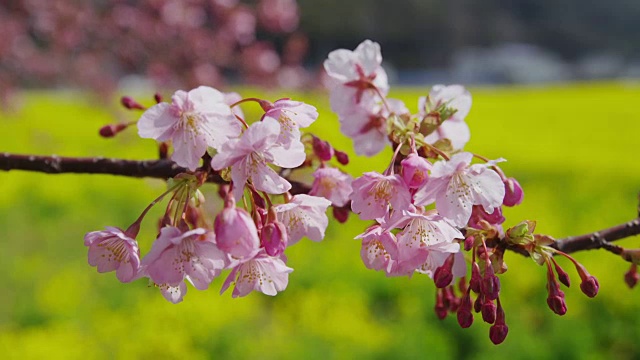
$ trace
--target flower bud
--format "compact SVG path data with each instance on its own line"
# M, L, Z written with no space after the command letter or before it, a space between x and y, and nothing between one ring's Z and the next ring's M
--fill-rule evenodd
M473 322L472 306L473 307L470 295L471 294L467 291L462 299L459 307L457 313L457 318L459 325L463 328L467 328L471 326Z
M444 288L451 284L453 280L452 268L454 261L454 257L455 256L451 255L445 260L444 264L436 269L433 276L434 282L437 288Z
M505 322L505 314L503 309L499 300L498 301L498 305L496 313L496 319L495 324L491 326L490 331L490 340L496 345L502 343L505 339L508 333L508 327Z
M437 317L441 320L442 320L447 317L448 310L444 303L444 299L443 292L440 288L436 292L436 302L434 310L435 310Z
M587 296L592 298L596 296L599 290L599 284L596 278L588 273L585 267L577 262L573 262L582 281L580 285L582 292Z
M322 140L317 137L313 136L312 145L315 154L320 160L324 161L328 161L334 156L334 151L331 145L326 141Z
M566 303L564 299L564 294L562 290L558 290L558 293L554 296L549 295L547 299L547 303L549 307L552 311L558 315L562 316L567 313L567 308Z
M478 313L481 311L483 302L484 301L484 297L481 293L476 299L474 303L474 310L477 314Z
M482 316L483 320L487 323L492 324L496 321L496 310L497 310L496 306L493 301L494 300L485 299L485 302L482 304L481 309Z
M414 152L409 154L406 158L401 161L402 172L403 178L408 187L413 188L418 188L425 184L428 179L432 164Z
M550 273L548 276L548 285L547 283L548 293L547 304L552 311L558 315L563 316L567 311L565 300L565 295L563 291L559 289L558 284Z
M123 96L121 99L121 104L126 108L130 110L136 109L139 110L146 110L146 107L143 106L137 102L132 98L127 96Z
M472 263L472 271L471 278L469 284L469 288L476 293L480 293L480 289L481 277L480 270L479 266L477 262Z
M594 276L591 275L581 282L580 287L583 293L592 298L596 296L599 290L599 284L597 280Z
M570 280L568 275L559 265L553 258L552 259L556 272L561 283L568 287L570 287Z
M341 151L337 150L334 149L334 154L336 159L339 163L343 165L347 165L349 162L349 158L347 154Z
M482 294L491 300L497 299L500 289L500 282L499 278L495 274L493 268L490 262L487 262L485 269L485 273L480 284Z
M473 236L469 236L467 237L466 237L463 246L464 244L464 249L465 251L469 251L472 249L475 242L475 237Z
M265 249L268 255L273 256L278 256L283 253L287 245L287 233L286 228L283 223L277 221L268 223L262 228L261 235L261 241L262 245Z
M640 277L637 271L637 265L633 262L628 272L626 273L625 274L624 278L626 283L629 287L630 288L634 288L640 279Z
M340 223L345 223L348 219L350 212L349 208L343 207L332 207L333 210L332 210L334 218Z
M158 104L162 102L163 100L162 96L161 94L156 92L154 95L154 99Z
M524 194L523 190L519 183L513 178L509 178L504 181L505 187L505 196L503 200L503 205L511 207L520 204L523 200Z
M225 207L216 217L214 223L214 229L218 248L236 258L246 258L254 256L260 246L260 240L258 237L258 231L254 222L249 214L243 209L235 207L235 202L231 193L230 193L225 201Z
M120 132L126 129L130 124L128 123L120 123L116 124L109 124L102 127L99 131L100 136L104 137L105 138L109 138L113 137L119 133Z

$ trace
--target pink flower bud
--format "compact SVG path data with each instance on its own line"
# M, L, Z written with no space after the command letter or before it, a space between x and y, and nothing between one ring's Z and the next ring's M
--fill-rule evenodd
M226 202L225 207L216 217L214 223L214 229L218 248L236 258L248 258L252 257L258 252L260 245L256 226L251 217L244 209L236 208L232 195L228 195Z
M284 224L278 221L268 223L262 228L261 237L262 246L264 247L268 255L273 256L278 256L282 254L287 245L287 233Z
M320 160L325 161L330 161L334 154L334 151L330 144L326 141L320 139L314 136L313 135L312 146L315 154Z
M401 162L403 178L406 184L411 188L418 188L425 184L428 179L430 171L432 167L431 163L414 152L410 154Z
M522 202L524 197L524 193L522 188L518 182L518 181L513 178L509 178L504 181L505 187L505 195L503 200L503 204L510 207L518 205Z
M343 165L347 165L349 162L349 158L347 154L341 151L337 150L334 149L334 154L336 159L339 163Z
M475 237L473 236L469 236L465 238L464 245L464 250L466 251L470 251L472 248L475 242Z

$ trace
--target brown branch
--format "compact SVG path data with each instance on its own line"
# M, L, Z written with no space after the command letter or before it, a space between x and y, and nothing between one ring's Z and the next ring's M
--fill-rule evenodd
M143 177L163 179L171 178L181 173L191 173L188 169L179 166L172 161L167 159L140 161L98 157L94 158L47 156L24 155L7 153L1 153L0 158L0 171L20 170L56 174L74 173L79 174L106 174L131 177ZM309 191L308 186L297 182L291 182L292 187L290 191L294 194L305 193ZM217 172L212 170L208 172L207 182L221 184L226 183Z
M564 252L568 253L585 250L598 249L603 248L615 253L619 251L619 247L614 246L609 243L622 239L640 234L640 217L628 222L602 230L587 234L576 236L568 237L557 241L552 247Z
M75 173L80 174L107 174L132 177L145 177L165 179L171 178L181 173L189 173L188 169L178 166L172 161L167 159L142 161L106 158L85 158L23 155L4 153L0 155L0 169L5 171L18 170L41 172L49 174ZM605 249L614 253L619 253L621 248L610 244L615 241L640 234L640 216L632 221L592 233L564 238L557 241L551 246L566 253L596 249ZM202 168L208 171L207 182L221 184L226 183L217 172L210 170L208 166ZM291 194L308 193L309 189L307 185L296 182L292 182ZM527 256L527 252L521 248L508 247L508 249ZM500 242L487 245L496 246Z

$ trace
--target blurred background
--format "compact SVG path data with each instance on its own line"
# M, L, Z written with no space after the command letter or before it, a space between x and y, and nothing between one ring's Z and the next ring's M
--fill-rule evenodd
M614 0L603 3L518 0L510 1L326 0L78 1L2 0L0 6L0 89L3 110L0 114L0 151L46 155L119 157L150 160L158 155L154 141L138 139L132 130L110 140L99 138L96 131L105 123L136 120L138 115L118 108L118 97L131 94L148 106L156 89L165 95L202 84L273 100L285 95L317 106L322 117L309 130L351 154L352 163L342 169L354 175L386 168L390 151L371 159L354 156L350 140L338 135L338 120L329 110L327 93L320 87L322 61L335 47L353 48L366 37L381 43L386 67L393 83L391 94L416 111L417 99L438 83L462 83L469 86L475 102L467 119L473 135L467 149L491 158L505 157L504 170L523 185L526 199L520 207L504 210L508 227L524 219L538 220L538 231L558 237L587 233L635 218L640 179L637 156L640 143L640 112L635 105L640 97L639 2ZM103 176L47 175L14 171L0 174L0 271L5 289L0 299L0 356L10 359L211 358L495 358L632 359L640 357L640 295L622 282L628 265L610 253L591 251L575 255L601 281L600 295L588 300L577 288L578 277L571 271L574 286L565 290L569 312L561 318L546 308L545 269L514 253L504 257L510 269L501 279L509 336L501 346L493 346L488 338L488 326L477 317L471 329L460 329L454 317L439 321L433 310L436 293L428 277L390 278L367 269L361 264L359 242L352 239L368 225L352 217L345 226L331 222L324 242L302 241L286 251L293 269L288 289L274 298L255 293L241 299L217 295L223 279L217 279L207 292L190 288L183 303L173 306L144 281L121 285L112 273L100 274L87 265L83 234L109 226L127 227L164 188L163 181ZM155 235L155 218L149 216L139 237L143 252L149 249ZM246 106L247 118L259 116L258 107ZM627 247L637 247L637 237L621 242Z

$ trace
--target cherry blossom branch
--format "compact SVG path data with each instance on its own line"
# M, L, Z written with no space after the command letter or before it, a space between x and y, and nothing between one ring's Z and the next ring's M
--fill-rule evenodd
M177 165L172 161L167 159L143 161L96 157L92 158L73 157L24 155L8 153L2 153L0 157L0 170L6 171L15 170L31 171L52 174L74 173L79 174L106 174L122 176L167 179L188 171L187 169ZM597 249L604 249L617 254L621 254L622 248L612 245L611 242L640 234L640 213L639 217L628 222L595 232L578 236L572 236L559 240L551 246L565 253ZM296 182L291 182L292 186L291 193L296 194L309 192L309 186ZM209 171L206 182L221 184L226 183L216 171ZM509 247L508 249L527 256L529 254L521 248ZM490 242L489 246L497 245Z

